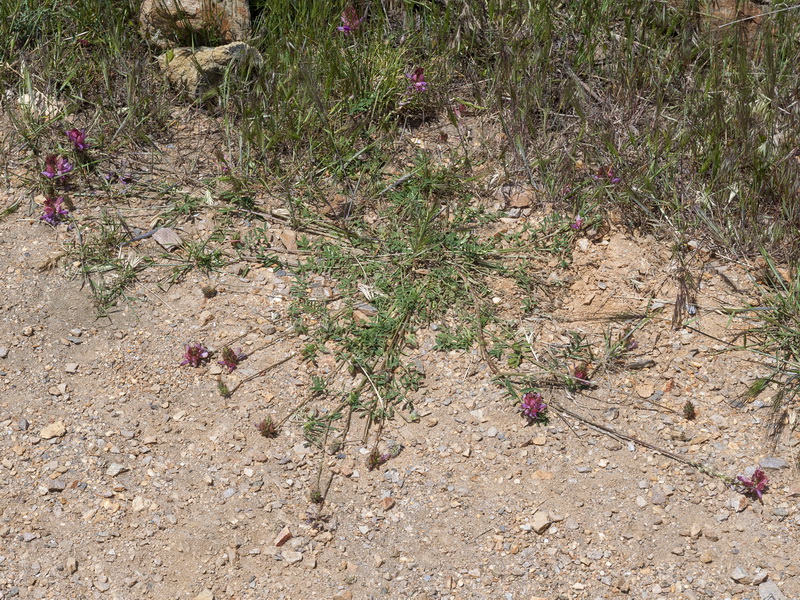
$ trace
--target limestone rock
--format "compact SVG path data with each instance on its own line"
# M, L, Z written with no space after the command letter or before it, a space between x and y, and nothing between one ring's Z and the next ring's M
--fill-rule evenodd
M40 432L40 437L43 439L51 439L55 437L61 437L65 435L66 431L66 427L62 421L56 421L56 422L49 424L43 428Z
M178 88L184 89L193 95L198 95L220 82L228 66L248 67L256 69L262 65L262 58L258 51L243 42L235 42L223 46L213 47L187 48L177 48L159 56L157 60L161 69L165 72L168 80Z
M141 33L147 41L162 49L173 47L223 44L247 39L250 35L251 25L249 3L245 0L143 0L139 17Z

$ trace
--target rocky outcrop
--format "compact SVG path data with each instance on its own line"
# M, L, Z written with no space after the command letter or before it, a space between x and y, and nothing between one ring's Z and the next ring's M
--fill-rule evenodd
M225 71L230 67L236 67L243 70L250 69L257 70L261 65L262 59L257 50L242 42L235 42L222 46L215 47L187 48L178 48L169 51L158 57L159 64L170 82L177 87L186 91L193 95L198 95L220 82Z
M147 41L162 49L184 46L211 46L246 40L250 34L250 14L248 2L244 0L143 0L140 11L140 27L142 34Z

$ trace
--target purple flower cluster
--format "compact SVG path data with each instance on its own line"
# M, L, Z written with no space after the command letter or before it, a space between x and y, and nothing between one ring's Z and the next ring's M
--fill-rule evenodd
M89 149L89 145L86 139L86 130L72 129L65 132L68 138L73 144L76 151L80 152L84 152Z
M231 373L237 368L239 363L248 356L239 349L235 352L229 347L227 346L223 348L221 355L221 359L217 362L228 369L229 373Z
M611 184L616 184L621 182L621 179L615 173L613 166L609 166L607 167L602 167L598 170L597 174L592 176L594 180L604 180Z
M184 360L179 364L182 366L188 365L194 367L198 367L205 363L209 359L210 353L200 342L196 344L186 344L185 349Z
M411 82L408 87L408 91L413 92L425 92L427 89L427 83L424 78L424 69L421 67L416 67L412 73L407 73L406 76Z
M371 451L367 457L366 464L368 470L372 470L386 463L393 458L396 458L401 452L404 446L397 444L390 448L388 452L384 453L380 453L378 449L376 448Z
M277 424L273 421L271 417L267 417L256 424L256 428L261 435L266 438L272 438L277 437L278 433Z
M757 496L758 499L761 499L763 494L767 487L768 483L768 479L762 469L758 468L752 474L751 478L747 478L743 476L738 476L737 479L741 486L744 490L744 494L751 496Z
M520 409L523 415L528 420L529 424L536 423L543 423L546 419L547 404L543 400L541 394L533 392L528 392L523 395Z
M573 229L577 231L581 229L583 227L585 220L580 214L576 215L574 222L569 226Z
M43 214L40 216L40 220L45 222L53 226L57 225L68 217L69 211L63 207L64 200L61 196L54 199L50 198L45 198Z
M66 158L52 154L46 157L44 170L42 171L42 175L49 179L59 178L64 182L66 176L73 170L73 166Z
M589 378L589 367L584 363L580 363L574 370L573 376L577 384L583 387L587 387L591 385L591 382Z
M359 28L363 20L364 19L358 17L356 10L352 6L348 6L343 12L341 16L342 25L336 28L338 31L346 35L353 33Z

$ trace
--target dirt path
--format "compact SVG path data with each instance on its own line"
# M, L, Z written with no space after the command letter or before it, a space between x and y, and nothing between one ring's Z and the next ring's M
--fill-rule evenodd
M670 329L670 307L636 333L638 359L647 367L599 377L595 388L571 398L563 391L557 400L598 422L734 476L763 460L771 485L762 502L748 500L715 479L643 448L607 437L572 419L553 415L547 427L528 427L481 362L477 352L433 352L433 331L420 332L419 356L426 380L416 399L420 422L391 421L383 439L404 446L399 455L372 472L365 467L367 449L354 444L326 454L304 443L301 423L289 421L274 440L261 437L253 425L264 417L283 418L303 396L311 375L298 354L303 342L287 334L286 304L290 278L264 268L251 269L243 278L234 267L211 278L219 293L205 299L198 276L164 291L142 282L109 318L97 319L88 290L62 270L40 271L37 265L59 246L54 230L16 215L0 223L0 598L275 598L639 598L800 598L800 488L791 461L800 443L800 433L785 432L773 454L763 442L768 409L758 402L736 410L730 404L760 370L742 356L715 353L720 344L696 331ZM566 329L583 331L599 346L609 323L597 317L646 307L648 296L674 300L668 251L652 240L613 234L600 245L579 240L565 298L551 320L522 322L539 340L556 342ZM713 309L741 300L719 273L741 290L749 289L748 277L736 267L709 259L705 265L696 328L723 339L739 325ZM288 357L286 362L247 384L228 401L217 393L213 379L222 371L215 363L196 369L179 366L184 344L199 341L218 349L231 342L251 355L236 373L241 379ZM321 459L336 474L321 512L308 499ZM690 397L700 413L695 421L684 420L680 408Z

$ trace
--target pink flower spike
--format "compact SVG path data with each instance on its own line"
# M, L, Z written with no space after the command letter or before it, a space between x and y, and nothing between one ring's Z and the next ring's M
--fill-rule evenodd
M571 228L575 230L580 230L583 226L585 220L580 214L575 217L575 221L570 225Z
M427 89L427 83L424 79L424 70L422 67L418 67L411 73L405 76L411 81L411 85L409 85L408 90L414 92L425 92Z
M211 353L200 343L196 344L186 344L185 349L184 360L179 364L182 366L188 365L194 367L199 367L207 361Z
M45 168L41 174L47 178L52 179L56 177L58 173L57 166L57 156L53 154L54 155L48 155L45 160Z
M760 500L768 485L768 479L762 469L757 468L749 479L743 476L738 476L737 479L740 483L745 495L756 496Z
M59 197L54 199L47 198L45 201L43 213L39 219L53 226L57 225L68 217L69 211L63 207L64 198Z
M337 31L348 35L356 31L360 26L362 22L362 19L358 17L356 10L352 6L348 6L343 12L341 16L342 26L336 27Z
M231 373L237 368L239 363L248 356L239 349L237 351L233 351L230 347L227 346L223 348L221 355L222 359L217 362L228 369L229 373Z
M84 151L88 150L89 146L88 142L86 140L86 130L71 129L73 130L66 131L65 133L74 146L77 151Z
M522 401L520 405L520 409L523 415L528 420L529 424L536 423L547 423L547 418L546 414L547 408L547 404L543 401L543 397L539 394L534 392L528 392L523 395Z

